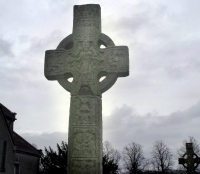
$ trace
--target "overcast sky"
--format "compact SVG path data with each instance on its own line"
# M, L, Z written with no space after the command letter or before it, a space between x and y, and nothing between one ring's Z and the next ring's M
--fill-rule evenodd
M103 108L103 139L111 142L114 148L122 150L124 146L133 141L142 145L147 156L156 140L162 140L174 153L181 145L183 140L193 135L199 143L200 141L199 129L200 125L200 57L200 1L190 0L175 0L171 1L165 0L153 0L149 1L137 0L99 1L77 0L72 1L62 0L27 1L21 0L1 0L0 6L0 102L12 111L17 113L17 121L15 121L15 131L27 139L30 143L34 143L41 149L49 145L53 147L62 140L67 142L70 96L69 92L65 91L56 81L48 81L44 76L44 58L45 50L55 49L62 39L72 33L73 19L73 6L91 3L101 5L102 32L109 36L116 45L125 45L129 47L130 75L124 78L119 78L113 87L103 94L102 98Z

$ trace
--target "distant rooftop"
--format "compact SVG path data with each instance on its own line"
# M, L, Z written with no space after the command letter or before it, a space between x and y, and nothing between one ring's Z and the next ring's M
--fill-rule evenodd
M7 117L7 119L14 120L16 120L16 116L15 118L16 114L15 112L12 112L2 104L0 102L0 107L5 117Z
M37 149L23 138L19 135L16 132L12 131L8 128L8 130L10 134L16 149L15 150L20 152L27 153L38 156L39 155L40 157L41 153L40 150ZM0 102L0 113L2 112L3 115L5 119L11 120L12 122L16 120L16 113L12 112L2 104ZM6 124L8 124L7 122Z
M34 146L29 143L23 138L15 132L13 132L13 139L15 146L16 144L16 149L17 151L21 151L34 154L36 155L40 155L40 150L37 150Z

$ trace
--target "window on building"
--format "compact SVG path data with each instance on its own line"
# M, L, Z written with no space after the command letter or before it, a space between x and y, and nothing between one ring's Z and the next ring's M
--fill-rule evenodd
M5 171L5 166L6 152L7 143L5 140L3 143L2 149L0 148L1 153L0 156L0 171Z
M20 174L20 168L19 164L14 164L14 174Z

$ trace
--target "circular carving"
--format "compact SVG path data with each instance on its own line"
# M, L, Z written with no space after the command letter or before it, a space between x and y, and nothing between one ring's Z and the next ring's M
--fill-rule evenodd
M70 50L74 48L73 35L71 34L69 35L60 42L56 49L63 49L63 48L67 50ZM63 78L58 80L59 84L65 89L70 92L71 92L71 82L68 81L68 78L73 76L71 75L67 77L65 77Z
M113 86L117 79L118 78L116 73L105 73L107 72L103 73L98 77L101 78L102 76L106 76L106 78L100 82L99 81L100 88L100 92L102 93L106 91L111 87ZM57 49L63 49L74 51L72 50L76 47L75 44L77 44L73 42L73 34L71 34L65 38L61 41L57 47ZM111 47L115 46L115 45L111 38L106 35L102 33L99 36L98 43L99 47L100 45L104 45L106 47ZM71 81L70 83L67 79L70 77L72 77L72 75L68 76L67 74L68 77L60 79L58 79L59 84L65 89L70 92L71 92Z
M185 159L189 158L188 157L187 153L185 153L182 157ZM194 163L194 169L196 169L198 167L199 163ZM192 157L193 156L194 158L194 155L197 160L199 158L196 153L193 153ZM189 167L184 164L186 163L182 164L187 170L188 168Z
M60 42L56 49L62 49L60 48L64 49L63 48L67 50L69 50L73 48L74 44L73 39L73 35L71 34L69 35Z
M107 73L109 74L104 74L102 75L107 77L106 78L100 82L99 81L100 85L100 92L102 93L106 91L111 87L113 86L117 79L118 78L116 74L114 73ZM106 47L115 46L115 45L111 38L104 34L102 32L99 37L98 43L100 47L100 45L104 45Z
M199 163L195 163L194 165L194 169L196 169L198 167ZM199 158L196 153L193 153L193 154L196 158L197 160Z

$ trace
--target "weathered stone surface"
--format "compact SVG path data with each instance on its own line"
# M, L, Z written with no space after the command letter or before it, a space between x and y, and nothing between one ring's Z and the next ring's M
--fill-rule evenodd
M129 64L128 47L124 46L115 46L113 41L106 35L101 32L101 17L100 15L101 11L99 5L90 4L88 5L80 5L74 6L74 10L73 33L61 41L56 50L47 50L45 56L45 75L48 80L57 80L62 87L71 93L71 100L69 124L69 136L68 141L69 147L68 170L70 174L85 174L91 173L98 174L102 173L101 164L102 166L102 107L101 94L110 88L116 81L118 77L129 76ZM99 79L104 76L107 77L99 83ZM73 77L73 81L69 83L68 79ZM107 47L101 50L100 45Z

